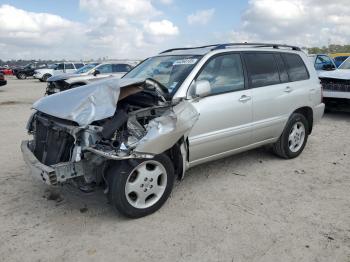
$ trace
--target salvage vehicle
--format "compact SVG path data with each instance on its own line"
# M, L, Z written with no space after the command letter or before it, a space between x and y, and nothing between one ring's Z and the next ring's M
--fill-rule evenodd
M46 64L40 64L36 62L33 62L22 67L18 67L13 69L13 73L17 78L22 80L28 78L26 77L31 77L33 76L36 69L44 68L48 68Z
M271 145L275 154L285 159L295 158L302 152L315 124L321 119L325 107L321 100L321 86L316 72L304 53L297 47L284 45L251 43L238 44L232 43L189 48L179 48L167 50L142 62L122 78L109 78L42 98L33 104L33 110L26 129L33 138L21 143L24 160L30 168L32 175L49 185L72 184L84 191L90 191L99 186L103 187L111 205L123 215L133 218L149 215L159 209L170 195L175 179L183 179L186 171L193 166L265 145Z
M323 88L323 100L329 108L342 108L350 106L350 58L347 59L337 68L330 63L334 63L328 61L332 60L326 55L314 55L310 57L311 61L315 61L315 68L321 81L321 84ZM318 66L322 63L320 62L324 62L323 66Z
M5 79L4 74L0 72L0 86L3 86L7 84L7 80Z
M109 63L92 63L83 67L74 73L72 74L63 74L56 76L50 77L47 81L48 83L46 91L46 94L50 95L55 93L74 88L91 83L91 82L105 78L114 76L120 78L132 69L132 66L128 64L108 62Z

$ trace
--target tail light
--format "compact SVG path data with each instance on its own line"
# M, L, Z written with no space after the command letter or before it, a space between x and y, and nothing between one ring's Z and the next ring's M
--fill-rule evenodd
M324 89L323 86L322 81L320 80L321 94L321 101L322 103L324 98L323 89Z

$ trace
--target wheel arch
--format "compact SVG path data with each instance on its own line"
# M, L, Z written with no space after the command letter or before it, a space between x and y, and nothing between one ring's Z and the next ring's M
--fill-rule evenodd
M304 106L306 107L302 107L297 109L292 113L299 113L303 115L304 115L308 122L309 126L309 134L313 133L312 132L313 126L313 111L311 107L310 107Z

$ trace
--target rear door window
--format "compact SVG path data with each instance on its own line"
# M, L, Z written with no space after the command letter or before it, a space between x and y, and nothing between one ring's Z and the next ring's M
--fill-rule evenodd
M245 53L244 55L248 73L249 77L250 84L252 88L262 87L265 86L279 84L280 80L278 68L273 53Z
M298 81L305 80L309 79L309 74L307 69L302 59L299 55L295 54L282 54L283 57L287 67L287 71L289 76L290 81Z

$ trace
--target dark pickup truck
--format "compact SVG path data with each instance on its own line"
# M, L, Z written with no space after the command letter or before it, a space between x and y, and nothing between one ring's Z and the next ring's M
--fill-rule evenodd
M13 69L13 74L19 79L26 79L27 77L31 77L33 76L36 69L46 68L47 66L46 64L30 63L25 66L16 68Z

